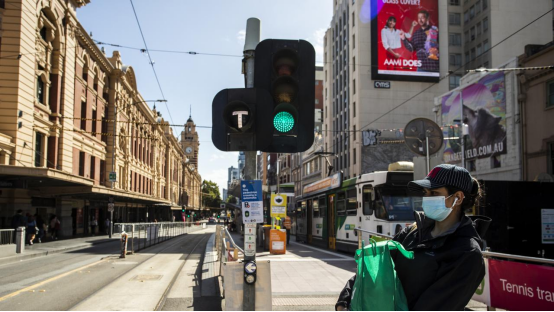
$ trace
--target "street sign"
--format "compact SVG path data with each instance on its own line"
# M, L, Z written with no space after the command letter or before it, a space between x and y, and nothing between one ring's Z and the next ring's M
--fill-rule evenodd
M286 195L276 194L271 194L271 209L270 216L273 217L280 218L284 218L286 217L287 197Z
M117 180L117 176L116 172L110 172L109 175L109 181L112 182L116 182Z
M108 210L109 212L113 212L114 210L114 203L108 203Z
M241 182L242 214L244 223L263 223L263 206L262 193L261 180L242 180Z
M110 203L114 203L114 198L115 197L111 196L108 198L108 202Z
M256 246L255 242L253 243L249 243L245 242L245 256L247 256L251 257L255 256L256 252Z

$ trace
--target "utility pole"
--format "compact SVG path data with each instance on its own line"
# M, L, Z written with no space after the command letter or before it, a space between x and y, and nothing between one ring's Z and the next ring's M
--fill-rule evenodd
M256 47L260 41L260 20L256 18L249 18L247 22L244 51L244 59L246 60L245 73L246 88L254 88L254 60ZM256 157L257 151L245 151L245 157L244 180L254 180L256 177ZM243 311L255 311L255 283L251 284L245 282L243 289ZM244 256L244 262L247 263L256 259L255 254L252 256ZM246 229L246 224L244 228Z

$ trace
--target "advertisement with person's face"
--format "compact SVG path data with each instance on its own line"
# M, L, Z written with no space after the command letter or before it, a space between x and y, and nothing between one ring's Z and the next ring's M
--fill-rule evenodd
M439 46L438 0L371 0L372 8L372 29L373 45L372 49L373 67L373 79L420 81L435 81L439 78L440 72L439 63L440 59Z

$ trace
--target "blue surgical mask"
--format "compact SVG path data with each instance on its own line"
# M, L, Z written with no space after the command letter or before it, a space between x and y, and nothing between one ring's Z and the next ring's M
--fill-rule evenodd
M446 219L450 214L454 210L452 209L456 204L458 198L455 198L454 202L451 208L446 207L445 200L453 195L453 194L447 197L443 196L423 197L422 200L422 207L426 217L440 222Z

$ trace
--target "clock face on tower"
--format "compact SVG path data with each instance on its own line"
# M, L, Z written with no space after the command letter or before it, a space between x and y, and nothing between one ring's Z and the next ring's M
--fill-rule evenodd
M192 154L192 148L190 147L188 147L185 149L186 153L190 154L191 152Z

